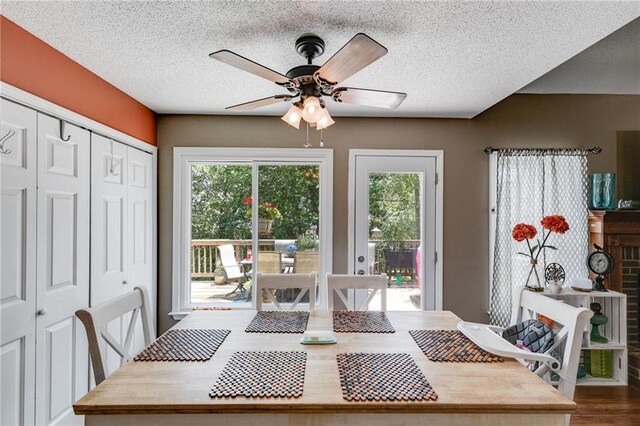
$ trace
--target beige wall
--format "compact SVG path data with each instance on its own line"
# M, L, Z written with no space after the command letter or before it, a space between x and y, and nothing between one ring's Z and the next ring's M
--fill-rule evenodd
M488 156L482 152L486 146L503 147L582 147L601 146L604 153L588 158L591 172L616 171L616 130L640 130L640 96L566 95L513 95L472 120L442 119L336 118L336 124L325 133L325 147L334 149L334 272L346 273L348 150L352 148L389 149L444 149L444 308L467 320L487 322L488 296ZM158 122L159 178L158 210L159 214L159 329L164 332L173 322L167 315L171 308L172 259L172 148L213 146L298 148L302 146L304 133L287 126L275 117L197 116L161 115Z

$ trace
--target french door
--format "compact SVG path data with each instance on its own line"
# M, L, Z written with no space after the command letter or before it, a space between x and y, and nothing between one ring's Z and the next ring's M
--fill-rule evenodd
M427 151L350 150L350 199L349 272L360 275L385 273L388 279L387 310L430 310L441 309L441 276L438 257L438 250L441 243L441 194L438 190L438 168L442 168L442 152ZM368 296L363 292L357 292L348 296L357 304ZM375 298L370 308L376 309Z

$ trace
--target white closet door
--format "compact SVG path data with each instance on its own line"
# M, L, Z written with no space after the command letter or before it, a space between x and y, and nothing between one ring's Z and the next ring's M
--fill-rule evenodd
M37 115L35 111L5 100L1 100L0 123L0 284L0 396L0 424L5 425L35 424L35 351L36 279L36 179L37 173L36 150Z
M133 289L128 283L126 273L126 265L128 258L126 239L128 237L127 224L128 217L126 200L127 192L127 147L122 144L92 133L91 150L91 215L92 227L91 250L91 307L104 302ZM107 327L112 336L122 343L126 334L127 318L123 318L112 321ZM103 342L106 348L107 372L112 372L120 367L120 357Z
M127 280L130 287L145 286L149 292L151 305L155 308L155 291L152 281L153 276L152 265L152 199L153 195L152 178L152 155L130 147L127 154L128 164L127 204L128 210L126 241L128 252L125 264ZM141 321L137 322L133 349L140 350L145 347Z
M37 241L37 338L38 346L36 358L36 423L40 425L82 423L83 418L73 414L72 404L88 390L89 359L86 336L83 326L75 316L76 310L89 305L89 183L90 139L89 132L73 125L66 124L63 137L71 136L68 141L61 140L60 120L38 113L38 206Z

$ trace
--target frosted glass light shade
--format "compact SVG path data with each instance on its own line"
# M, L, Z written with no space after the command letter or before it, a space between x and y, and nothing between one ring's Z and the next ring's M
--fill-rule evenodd
M296 106L292 105L286 114L280 118L288 124L299 130L299 124L301 120L302 116L302 110Z
M316 97L310 96L305 99L303 106L302 115L306 122L312 123L316 123L323 115L323 109L320 104L319 100Z
M325 129L335 123L335 122L331 117L327 108L323 108L323 116L318 120L317 125L317 130L320 130Z

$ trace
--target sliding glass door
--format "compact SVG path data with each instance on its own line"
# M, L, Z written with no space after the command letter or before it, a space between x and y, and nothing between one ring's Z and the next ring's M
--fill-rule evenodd
M247 158L216 156L215 162L204 158L192 159L185 162L185 187L189 194L186 212L188 237L184 234L183 244L188 246L184 264L187 268L183 285L180 310L196 307L217 306L236 308L251 308L259 296L269 307L270 295L256 295L255 286L258 273L316 274L318 285L318 302L323 303L324 276L330 265L330 200L327 193L331 176L326 174L331 165L324 150L319 150L322 158L290 158L282 152L299 150L272 150L274 155L252 156L250 150L232 150L246 152ZM278 303L285 306L296 299L298 290L277 290L276 297ZM304 309L309 298L306 294L297 305Z

